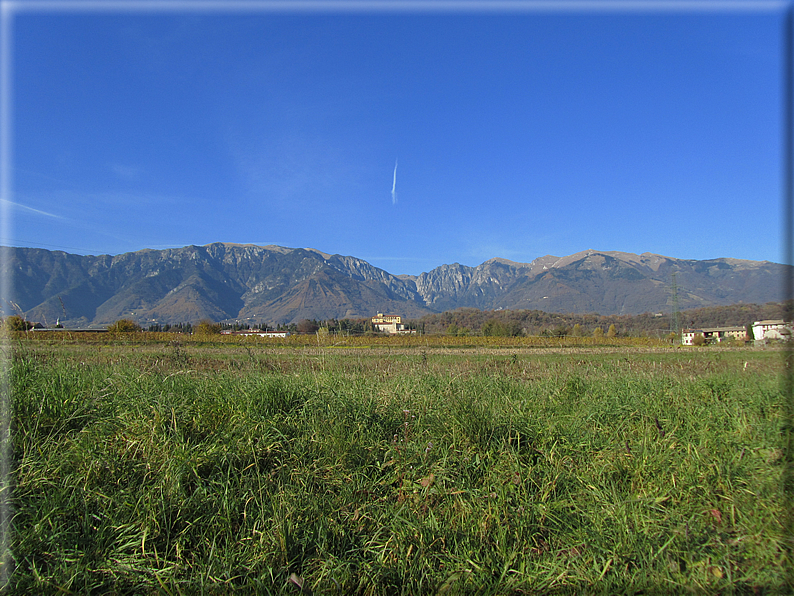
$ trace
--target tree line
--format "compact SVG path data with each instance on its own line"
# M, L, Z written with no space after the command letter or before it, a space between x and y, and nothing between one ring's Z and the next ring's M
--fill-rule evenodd
M474 308L462 308L451 311L427 315L413 323L429 334L519 336L584 336L598 335L666 337L673 330L672 313L644 313L637 315L616 315L553 313L537 310L482 310ZM732 326L745 326L759 320L785 319L786 305L780 302L771 302L764 304L740 304L692 309L679 312L679 319L681 328L702 328Z
M673 330L671 313L644 313L637 315L616 315L553 313L537 310L482 310L474 308L460 308L455 310L427 315L404 323L405 327L427 334L502 336L542 336L553 337L576 336L647 336L661 338L668 336ZM685 310L679 313L680 327L685 328L701 328L750 325L755 321L773 319L786 319L794 305L781 302L770 302L763 304L738 304ZM305 319L289 324L264 323L254 324L253 329L286 331L292 334L313 334L320 330L337 335L365 335L378 333L370 318L344 319ZM149 325L146 329L130 319L120 319L107 328L112 332L133 332L138 331L213 334L226 330L238 331L252 328L249 324L225 323L203 320L197 323L186 322ZM12 331L24 331L33 327L32 323L17 315L5 318L3 328Z

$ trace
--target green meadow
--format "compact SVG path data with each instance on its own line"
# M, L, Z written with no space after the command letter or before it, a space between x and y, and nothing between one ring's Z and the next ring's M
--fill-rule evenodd
M12 398L12 565L7 592L20 594L779 594L790 589L785 546L788 509L781 487L785 472L783 354L775 350L641 348L391 348L383 345L345 349L222 344L49 342L17 339L8 371Z

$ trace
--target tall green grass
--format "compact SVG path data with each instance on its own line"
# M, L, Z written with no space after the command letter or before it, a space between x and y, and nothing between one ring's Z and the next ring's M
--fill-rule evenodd
M292 353L157 346L149 350L117 349L109 355L92 347L21 345L10 369L13 392L13 568L9 590L14 593L135 594L300 593L290 576L315 594L779 593L788 588L784 567L781 427L783 410L779 360L774 354L753 351L664 353L464 355Z

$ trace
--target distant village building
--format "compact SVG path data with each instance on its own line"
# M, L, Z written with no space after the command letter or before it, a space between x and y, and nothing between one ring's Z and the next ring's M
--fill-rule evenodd
M247 330L236 331L228 330L224 330L220 333L226 335L245 336L254 336L274 338L284 338L290 335L288 331L276 331L252 330Z
M791 323L787 323L782 320L765 320L754 322L752 326L755 341L772 340L788 340L791 336L792 327Z
M731 327L720 327L696 329L684 329L682 332L682 345L694 345L693 340L698 335L702 335L707 343L718 343L727 340L733 339L745 341L746 337L746 331L745 327L737 326Z
M728 339L747 340L746 327L713 327L715 328L687 329L682 331L682 345L693 345L694 338L698 335L702 335L708 343L717 343ZM782 320L769 320L757 321L752 324L754 342L785 341L791 339L792 329L792 324Z
M401 315L384 315L383 313L379 313L370 319L375 330L391 334L408 334L415 333L415 330L407 329L405 327L401 322Z

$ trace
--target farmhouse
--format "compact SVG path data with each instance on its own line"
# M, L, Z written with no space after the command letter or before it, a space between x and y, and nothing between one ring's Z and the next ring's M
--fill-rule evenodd
M682 332L682 345L693 345L694 338L698 335L702 335L705 339L707 343L718 343L725 340L734 339L744 341L746 338L746 331L745 327L737 326L732 327L720 327L696 329L684 329Z
M791 336L791 323L787 323L783 320L763 320L752 323L753 332L755 341L770 340L788 340Z
M391 334L408 334L415 333L415 330L406 329L401 322L401 315L384 315L383 313L379 313L370 319L375 330Z

